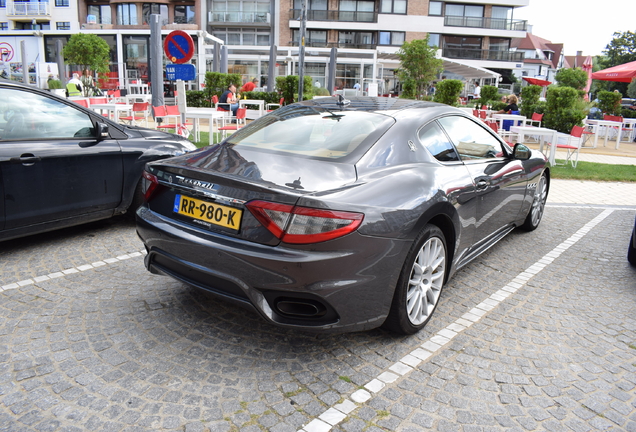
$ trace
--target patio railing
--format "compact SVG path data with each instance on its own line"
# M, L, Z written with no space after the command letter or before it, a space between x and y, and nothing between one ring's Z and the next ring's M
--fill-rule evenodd
M237 23L270 23L270 14L265 12L253 13L249 13L233 11L215 11L213 12L209 12L208 19L210 22Z
M525 20L502 19L498 18L480 17L450 16L444 16L444 25L451 27L470 27L474 28L497 29L519 31L527 31L527 21Z
M307 21L329 21L352 22L377 22L377 12L362 12L350 11L328 10L307 10ZM299 9L292 9L292 20L300 20L301 10Z
M494 50L481 50L475 49L453 48L444 48L442 51L442 55L447 58L464 59L489 60L513 62L519 62L523 61L524 55L522 52L517 52Z
M28 2L28 3L8 1L7 3L6 16L50 16L50 6L48 1L38 2Z

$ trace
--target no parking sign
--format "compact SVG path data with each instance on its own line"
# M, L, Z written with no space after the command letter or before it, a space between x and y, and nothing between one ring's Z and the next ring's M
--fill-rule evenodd
M182 30L175 30L168 34L164 42L164 51L169 60L177 64L187 63L192 57L194 53L194 43L192 37Z

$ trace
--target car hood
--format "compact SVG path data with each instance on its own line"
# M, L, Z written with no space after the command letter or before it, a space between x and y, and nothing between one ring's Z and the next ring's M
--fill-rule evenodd
M191 169L200 173L214 176L229 177L244 179L252 183L266 183L270 187L291 190L303 193L319 192L337 189L355 182L357 178L355 166L351 164L320 160L290 155L261 151L233 145L219 144L163 161L162 164L170 165L174 167Z

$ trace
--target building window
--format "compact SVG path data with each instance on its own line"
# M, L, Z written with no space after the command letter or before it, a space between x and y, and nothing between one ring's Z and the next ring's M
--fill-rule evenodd
M429 4L429 15L432 16L441 16L443 13L443 3L439 1L430 1Z
M55 0L55 6L58 7L69 7L69 0Z
M88 10L87 23L104 24L112 24L111 7L110 5L89 5Z
M59 30L69 30L71 29L70 22L57 22L56 25L56 29Z
M381 13L394 14L406 14L407 10L407 4L406 0L381 0Z
M367 32L339 31L339 37L338 42L343 45L358 48L372 48L371 45L374 45L373 33Z
M8 26L8 22L0 22L0 31L5 31L9 30Z
M0 0L0 7L4 8L5 6L6 8L6 0Z
M445 13L446 17L457 17L446 21L447 25L471 27L484 27L484 7L482 6L469 5L453 4L447 3L445 7Z
M163 4L151 3L144 3L142 6L142 10L143 24L148 25L150 21L150 14L156 14L160 15L160 24L163 26L169 24L168 15L168 6Z
M243 1L221 0L214 0L212 3L212 22L231 22L238 23L243 22L247 23L260 22L267 22L267 15L270 11L270 2L263 0L247 0Z
M117 4L117 25L138 25L137 12L137 4L133 3L123 3L121 4Z
M311 47L327 47L327 30L307 30L306 32L305 45ZM297 47L299 40L299 30L295 29L293 32L293 39L292 44Z
M379 31L379 45L393 45L400 46L404 43L405 39L405 32L399 32Z
M350 21L373 22L375 7L373 1L359 0L341 0L339 7L339 21Z
M441 35L439 34L429 33L428 45L432 47L436 47L439 48L441 47L440 38L441 40Z
M174 9L174 22L178 24L195 24L195 9L194 5L176 5Z
M225 44L230 45L245 45L268 46L270 45L270 30L266 28L262 29L250 28L215 28L213 35L224 41Z

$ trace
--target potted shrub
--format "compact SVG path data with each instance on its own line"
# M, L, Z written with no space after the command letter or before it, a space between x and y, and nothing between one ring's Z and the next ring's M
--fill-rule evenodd
M56 94L59 96L65 97L66 93L66 92L61 81L56 79L51 79L47 81L48 87L51 92Z

